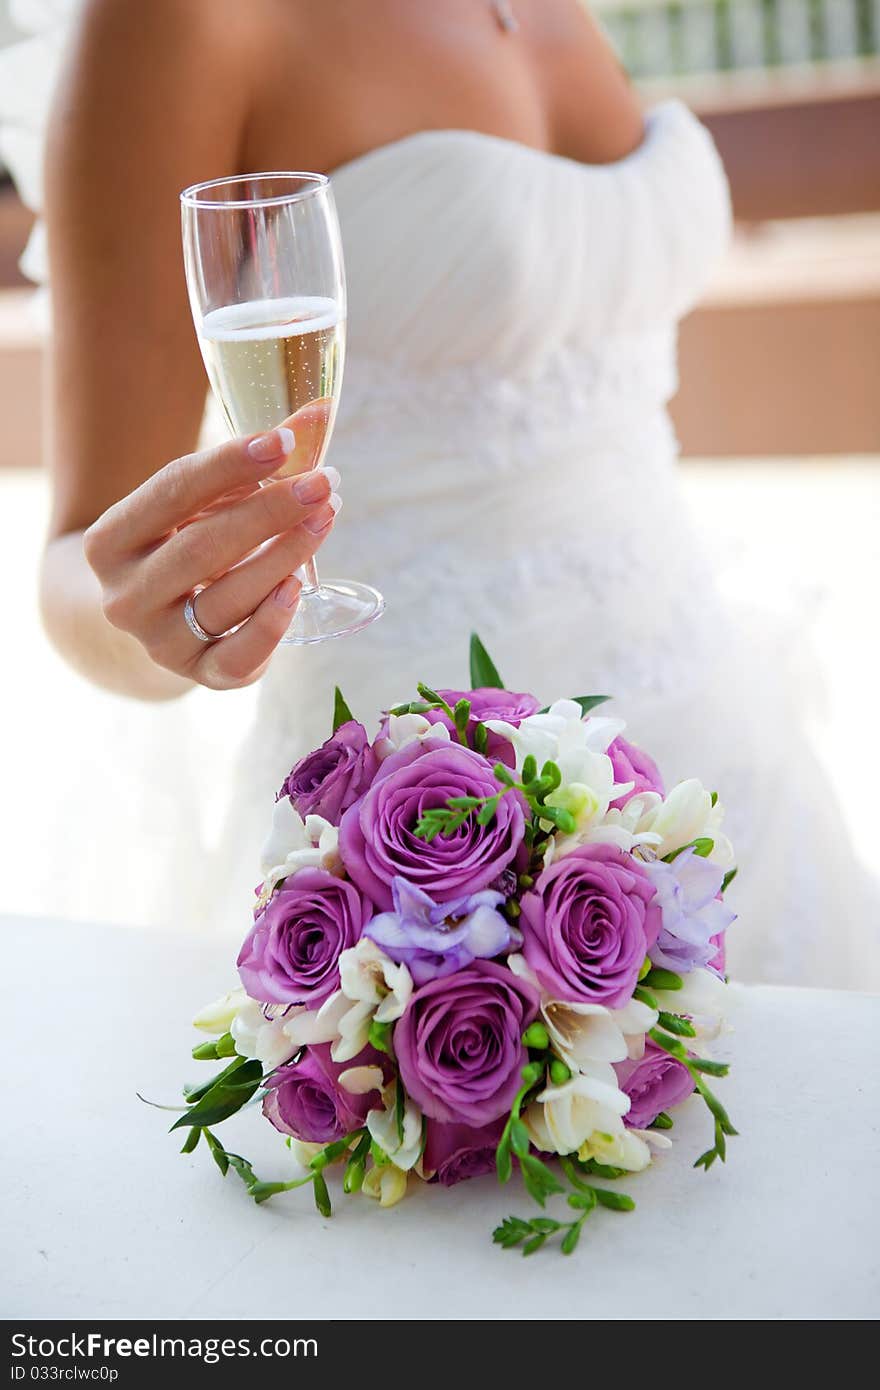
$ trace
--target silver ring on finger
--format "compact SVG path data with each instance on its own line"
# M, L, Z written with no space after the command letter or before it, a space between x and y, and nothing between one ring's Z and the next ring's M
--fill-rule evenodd
M191 633L201 642L207 644L212 644L237 631L240 623L219 634L208 633L200 624L194 610L194 602L200 590L195 590L186 600L184 606L184 618Z

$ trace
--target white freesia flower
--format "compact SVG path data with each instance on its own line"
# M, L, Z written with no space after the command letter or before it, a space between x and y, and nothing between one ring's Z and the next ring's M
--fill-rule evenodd
M658 1012L633 999L622 1009L612 1010L602 1005L555 1000L544 991L522 955L516 954L508 957L508 966L515 975L528 981L541 993L541 1017L547 1029L554 1052L574 1071L588 1070L592 1062L611 1063L639 1057L644 1053L646 1032L657 1023Z
M310 815L303 819L292 805L288 797L282 797L274 804L272 828L261 852L262 886L257 906L265 905L278 883L304 868L322 868L337 875L342 873L342 865L338 850L338 829L320 816Z
M586 842L611 844L627 853L639 846L645 846L655 851L661 842L661 836L652 830L644 828L649 813L663 801L659 794L652 792L643 792L631 797L621 808L609 805L602 820L591 827ZM585 840L577 835L572 837L557 837L552 843L555 857L562 857Z
M295 1162L303 1168L308 1168L313 1158L326 1147L320 1143L307 1142L290 1137L289 1148Z
M516 728L502 720L486 720L486 726L509 741L515 749L517 770L521 770L526 757L534 755L539 768L548 760L560 763L561 759L582 749L605 754L609 745L626 726L622 720L602 717L584 718L580 707L575 701L564 699L554 702L547 712L527 716Z
M449 742L451 737L447 726L440 722L432 723L422 715L415 713L408 713L401 715L389 714L388 719L388 730L386 736L376 741L374 749L378 757L382 760L415 742L423 742L427 740Z
M338 1074L338 1080L340 1085L351 1094L367 1094L374 1090L381 1091L383 1087L384 1077L381 1067L374 1065L364 1065L346 1069Z
M300 1044L289 1036L287 1028L292 1019L303 1010L287 1008L283 1005L262 1004L246 996L242 990L243 998L229 1029L235 1042L236 1050L241 1056L258 1059L265 1067L274 1068L289 1060L299 1048Z
M732 846L720 829L725 811L719 799L713 807L711 794L698 779L688 779L674 786L664 799L648 801L648 796L638 799L647 802L634 828L636 832L649 832L658 838L652 846L660 859L699 838L711 838L715 844L710 857L713 862L725 868L732 865L734 858Z
M561 1086L549 1086L539 1094L522 1116L530 1136L539 1148L545 1151L566 1154L578 1151L596 1131L607 1134L614 1134L622 1127L621 1118L630 1108L630 1098L619 1089L615 1072L610 1063L589 1063L589 1071L573 1076Z
M289 1023L289 1031L302 1045L331 1042L331 1057L336 1063L354 1059L368 1043L370 1026L374 1019L380 1023L391 1023L402 1015L413 989L412 977L406 965L393 962L370 938L362 937L354 947L342 952L339 958L340 989L330 996L316 1013L301 1014Z
M381 1207L392 1207L405 1196L409 1172L402 1170L392 1163L388 1163L378 1166L374 1166L366 1173L362 1188L364 1194L379 1201Z
M193 1026L210 1034L221 1036L229 1031L232 1023L247 996L243 988L239 987L230 991L203 1008L193 1020Z
M651 1161L651 1150L645 1136L647 1132L626 1128L621 1121L611 1130L596 1130L579 1149L578 1156L583 1162L593 1158L599 1163L637 1173L648 1167Z
M688 1015L701 1039L711 1039L718 1036L722 1029L728 1002L728 986L712 971L705 969L697 969L682 976L682 988L674 991L660 991L653 988L651 992L656 997L659 1007L665 1011Z
M416 1165L421 1155L423 1118L420 1109L408 1096L405 1100L402 1125L403 1137L399 1135L397 1117L397 1082L391 1082L382 1091L383 1109L372 1110L368 1113L365 1124L372 1138L398 1169L407 1172Z
M574 700L558 700L546 713L527 716L517 728L499 720L486 720L488 728L508 739L514 746L518 771L529 755L534 757L539 768L549 759L559 766L562 784L546 799L548 804L568 810L576 821L576 833L565 840L570 848L587 841L592 829L604 821L611 801L633 789L633 783L615 784L613 766L607 754L607 747L625 726L622 720L602 717L583 718L581 708ZM553 853L560 853L558 844Z

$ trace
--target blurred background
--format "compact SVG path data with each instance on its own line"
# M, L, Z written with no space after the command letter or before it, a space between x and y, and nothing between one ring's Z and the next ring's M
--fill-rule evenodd
M874 863L873 789L880 767L875 729L880 478L880 0L602 0L593 6L648 104L673 93L687 101L711 129L728 170L737 225L736 243L703 302L681 327L680 391L673 405L687 499L711 546L727 593L778 611L807 638L813 654L806 665L812 738L836 785L859 855ZM10 125L3 107L4 48L22 38L21 26L69 11L77 0L0 0L0 536L0 567L7 648L15 654L3 680L4 794L0 801L0 838L6 850L2 908L11 911L101 916L74 885L53 885L45 870L53 849L40 836L40 805L45 796L70 797L71 815L77 815L77 789L53 775L71 738L86 746L110 727L148 719L160 747L163 721L179 717L165 707L132 714L132 705L87 687L54 656L38 625L35 579L47 508L40 378L47 318L24 273L39 263L40 247L28 244L38 192L7 177L40 134L33 121ZM255 697L247 691L217 698L190 697L192 725L221 764ZM100 845L84 843L83 884L100 874ZM136 764L120 774L119 795L136 795ZM34 111L41 111L40 84L47 79L42 63L34 68ZM15 63L28 63L27 49L15 49Z

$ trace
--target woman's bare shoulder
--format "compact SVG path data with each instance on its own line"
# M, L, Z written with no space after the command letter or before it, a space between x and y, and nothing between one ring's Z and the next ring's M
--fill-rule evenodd
M79 16L76 51L98 66L111 66L122 58L139 65L147 61L158 64L159 70L179 64L182 55L199 58L203 70L225 60L245 63L268 50L278 0L159 0L85 0ZM299 0L291 0L295 10Z

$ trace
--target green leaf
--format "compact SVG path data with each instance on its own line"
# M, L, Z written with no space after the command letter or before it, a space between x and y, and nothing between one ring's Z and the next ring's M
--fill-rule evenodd
M499 1183L506 1184L510 1179L512 1174L511 1143L509 1128L505 1128L496 1150L496 1170Z
M570 697L572 701L580 706L583 716L585 716L594 708L612 698L606 695L589 695L587 696L578 696ZM539 712L543 714L549 712L550 707L549 705L542 708Z
M470 682L473 689L492 688L504 689L504 685L499 673L481 640L476 632L472 632L470 640Z
M239 1056L235 1056L232 1062L218 1074L196 1087L184 1087L184 1094L188 1104L193 1105L204 1097L217 1083L224 1081L231 1085L236 1081L233 1073L237 1072L245 1060Z
M548 1167L540 1160L533 1155L520 1155L520 1166L527 1191L538 1204L543 1207L548 1196L563 1193L565 1189Z
M188 1134L180 1151L183 1154L191 1153L196 1147L203 1131L197 1127L193 1127Z
M322 1216L329 1218L332 1214L332 1210L329 1193L326 1182L322 1174L318 1173L314 1176L313 1186L315 1205Z
M665 1112L660 1112L649 1126L650 1129L667 1130L672 1128L674 1123L670 1115Z
M235 1062L213 1082L197 1102L193 1104L171 1126L172 1131L178 1128L196 1125L204 1127L219 1123L240 1110L257 1090L262 1079L262 1066L259 1061L237 1058Z
M714 848L714 840L708 837L699 837L694 840L674 850L663 857L663 862L671 863L686 850L692 848L697 856L707 858L712 852Z
M510 1142L514 1153L520 1157L529 1153L530 1141L527 1129L520 1119L512 1119L510 1123Z
M531 1232L530 1224L515 1216L507 1216L503 1221L493 1232L493 1241L505 1248L511 1248L522 1242Z
M343 724L353 721L354 717L339 687L336 685L334 693L333 730L334 734Z
M396 1127L399 1142L402 1144L404 1139L405 1093L402 1081L398 1076L396 1084L395 1111Z
M531 1237L525 1244L522 1249L523 1256L529 1256L541 1248L546 1241L547 1237L544 1233L540 1233Z
M738 873L738 867L734 867L726 872L722 881L721 892L724 893L736 877Z

